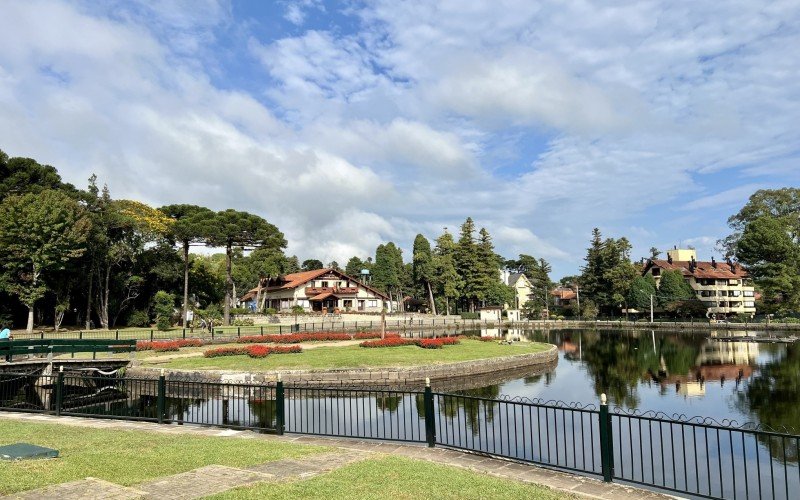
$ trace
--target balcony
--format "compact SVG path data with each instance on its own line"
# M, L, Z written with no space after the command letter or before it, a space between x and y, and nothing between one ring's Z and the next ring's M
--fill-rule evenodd
M332 293L338 295L356 295L358 292L358 287L355 286L351 287L305 287L305 293L307 297L312 297L324 293Z

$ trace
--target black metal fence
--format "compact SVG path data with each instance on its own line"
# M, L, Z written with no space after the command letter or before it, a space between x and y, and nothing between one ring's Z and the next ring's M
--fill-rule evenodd
M462 393L453 394L437 393L427 386L424 391L334 387L324 388L278 383L255 384L242 380L230 383L118 377L116 373L60 373L52 374L26 373L0 373L0 410L49 413L60 415L137 420L177 425L199 424L276 433L286 432L328 436L401 441L453 448L595 476L608 481L620 481L697 497L720 498L800 498L800 435L727 422L612 409L607 404L582 406L549 401L486 398Z

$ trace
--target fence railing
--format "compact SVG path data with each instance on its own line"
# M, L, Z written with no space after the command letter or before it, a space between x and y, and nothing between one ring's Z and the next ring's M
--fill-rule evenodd
M297 385L212 382L118 377L115 373L59 373L0 373L0 410L49 413L60 415L148 421L174 425L199 424L276 433L291 433L410 442L459 449L593 476L697 497L718 498L746 497L787 499L800 497L800 435L731 422L610 408L602 397L600 406L521 399L508 399L433 392L429 384L423 391L336 387L324 388Z

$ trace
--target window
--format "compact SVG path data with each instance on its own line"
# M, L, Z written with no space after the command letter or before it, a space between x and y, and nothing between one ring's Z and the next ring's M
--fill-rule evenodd
M297 305L303 307L308 307L309 305L309 301L306 299L298 299L297 301Z
M728 280L728 284L731 285L738 285L738 280L734 279L730 280Z
M754 297L754 291L749 290L745 290L743 293L744 296L747 297Z
M746 301L745 303L744 301L744 306L750 308L751 308L755 307L755 303L752 301Z
M352 306L352 300L348 299L344 299L346 300L343 300L343 307L347 308L351 308Z
M328 282L326 281L322 281L321 283L321 287L326 288L328 287Z
M741 291L737 290L733 290L729 291L729 296L734 297L738 297L741 295Z
M368 300L368 307L373 307L371 308L378 307L378 301L376 300Z
M652 275L658 277L656 276L660 276L660 268L653 268L652 271Z

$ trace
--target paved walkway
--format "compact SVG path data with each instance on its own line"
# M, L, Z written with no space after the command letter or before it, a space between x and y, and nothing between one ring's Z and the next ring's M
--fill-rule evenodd
M131 487L127 487L90 477L85 479L24 492L8 498L68 500L86 498L86 492L91 491L94 498L124 499L147 498L172 499L194 499L250 484L273 481L302 480L343 467L353 462L383 455L395 455L453 466L506 479L546 486L569 495L600 499L664 499L668 496L640 489L616 484L610 484L594 479L520 463L442 448L431 448L415 445L346 439L291 435L278 436L209 427L162 425L150 423L53 416L49 415L0 412L0 419L53 423L71 426L139 430L172 434L183 434L266 440L335 447L338 451L300 458L275 461L246 468L237 468L213 465L174 475L163 477Z

